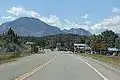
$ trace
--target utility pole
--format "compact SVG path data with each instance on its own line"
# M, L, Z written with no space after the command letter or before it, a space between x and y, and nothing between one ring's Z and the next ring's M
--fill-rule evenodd
M118 41L118 53L120 49L120 39L118 38L117 37Z
M118 54L120 51L120 38L117 38L115 43L117 43L116 46L118 49Z

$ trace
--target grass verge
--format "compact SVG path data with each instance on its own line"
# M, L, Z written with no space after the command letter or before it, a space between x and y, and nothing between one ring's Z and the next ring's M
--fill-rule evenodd
M2 54L1 52L0 57L0 64L6 63L14 61L16 61L18 58L26 56L29 56L33 54L35 54L37 53L24 52L24 51L18 54L21 54L19 55L14 55L14 53L10 53ZM42 51L37 54L45 54L44 53L46 52Z
M15 61L17 60L15 59L19 57L13 57L13 55L0 55L0 64L6 63L10 62Z
M5 53L0 53L0 64L6 63L14 61L16 61L18 58L31 55L31 54L26 53L28 52L22 52L18 53L14 52L9 52L7 53L3 54Z
M93 59L94 59L105 62L112 65L112 66L119 67L120 69L120 57L116 56L108 56L95 54L90 54L80 53L78 54L85 57L89 57Z

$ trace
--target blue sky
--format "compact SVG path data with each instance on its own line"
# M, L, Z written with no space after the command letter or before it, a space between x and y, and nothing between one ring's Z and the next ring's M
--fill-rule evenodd
M73 27L74 28L83 28L97 34L105 30L106 29L111 29L116 32L118 33L120 32L120 23L119 25L120 19L120 0L1 0L0 5L0 17L1 15L0 21L1 23L4 22L16 19L17 18L24 16L28 16L37 18L51 25L56 26L62 29L69 29ZM119 29L117 29L118 27Z

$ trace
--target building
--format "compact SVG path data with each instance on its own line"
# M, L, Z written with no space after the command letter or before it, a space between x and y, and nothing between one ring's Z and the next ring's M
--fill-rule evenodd
M32 45L36 43L33 42L26 42L26 45Z
M91 48L86 44L74 44L74 53L78 52L82 53L83 52L87 52L91 53Z
M119 51L119 49L115 48L108 48L108 53L111 55L116 55Z
M26 42L25 45L25 49L28 51L32 52L32 45L36 44L33 42Z

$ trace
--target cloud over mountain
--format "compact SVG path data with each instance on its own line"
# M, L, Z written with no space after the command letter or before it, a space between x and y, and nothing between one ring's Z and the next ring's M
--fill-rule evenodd
M83 22L77 21L75 20L71 21L68 19L60 19L58 16L51 14L46 17L44 16L42 16L37 12L33 10L29 10L21 6L16 6L12 7L5 11L9 14L6 16L4 15L0 18L5 20L7 21L11 20L10 21L20 17L26 17L24 16L36 18L40 20L45 22L46 23L50 25L59 27L61 29L65 29L78 28L82 28L91 32L92 33L98 34L103 31L107 29L109 29L115 31L117 33L119 33L120 29L120 9L116 7L112 7L114 8L111 10L113 13L117 13L116 16L109 17L102 20L96 23L92 24L92 22L87 18L89 17L88 13L85 13L85 15L81 17L77 18L80 19L78 20L83 19Z
M16 20L4 23L1 25L0 26L0 33L4 33L10 28L12 28L18 35L25 36L37 36L39 37L47 35L62 34L66 34L70 33L72 34L83 35L90 36L91 34L90 32L80 28L76 29L73 29L73 28L69 30L66 30L66 32L64 32L61 30L60 29L60 28L53 26L51 26L40 20L35 18L27 17L23 17L16 19Z

